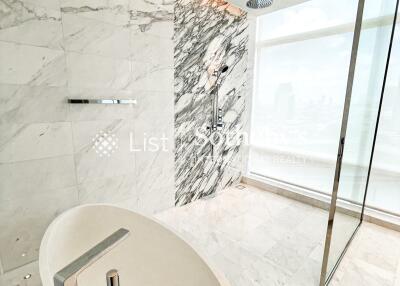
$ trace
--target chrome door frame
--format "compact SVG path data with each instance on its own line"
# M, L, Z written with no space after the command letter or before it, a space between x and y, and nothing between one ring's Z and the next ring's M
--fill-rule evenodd
M320 286L328 285L352 241L363 222L363 216L365 211L365 207L367 194L371 172L380 119L384 94L389 66L397 19L397 15L399 6L399 0L396 1L396 5L393 22L384 76L381 92L376 123L375 128L372 148L370 158L366 184L363 200L361 215L359 223L345 247L331 272L328 275L327 270L331 244L334 220L336 209L340 177L346 136L347 130L350 106L353 88L354 78L361 32L362 29L365 0L359 0L354 34L352 48L345 99L340 136L333 189L328 222L321 273L320 280Z

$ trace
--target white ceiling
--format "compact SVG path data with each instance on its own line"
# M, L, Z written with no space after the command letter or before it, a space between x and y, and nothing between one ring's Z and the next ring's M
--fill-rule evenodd
M310 0L274 0L273 4L269 7L261 9L251 9L246 6L247 0L226 0L229 2L251 14L256 16L261 15L275 11L284 8L298 4L305 2Z

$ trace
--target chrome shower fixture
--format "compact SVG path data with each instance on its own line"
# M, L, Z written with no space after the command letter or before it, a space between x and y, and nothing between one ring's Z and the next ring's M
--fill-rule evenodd
M210 135L208 136L213 136L214 132L222 131L225 125L223 121L223 113L222 108L218 107L219 99L219 89L222 82L222 80L220 81L221 76L223 75L225 76L229 68L227 65L223 65L222 67L217 70L213 71L213 76L216 77L215 86L211 93L212 95L212 109L211 126L210 126L206 128L210 130ZM211 144L211 155L213 161L214 159L214 146L215 145Z
M229 67L226 65L223 66L219 69L214 71L213 74L215 76L218 78L227 71Z
M273 0L249 0L248 2L247 0L246 6L253 9L259 9L268 7L272 5L273 4Z

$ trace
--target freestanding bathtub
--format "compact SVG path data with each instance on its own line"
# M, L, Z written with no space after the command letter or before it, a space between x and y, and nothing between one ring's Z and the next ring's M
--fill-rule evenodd
M223 276L215 272L195 250L175 233L154 220L128 210L108 205L84 205L72 209L64 213L54 220L47 230L41 244L39 261L40 273L44 286L54 286L53 278L56 273L118 229L123 228L129 230L130 234L127 238L90 266L79 274L77 281L79 286L107 286L106 273L112 269L117 269L120 276L120 286L228 286L227 282Z

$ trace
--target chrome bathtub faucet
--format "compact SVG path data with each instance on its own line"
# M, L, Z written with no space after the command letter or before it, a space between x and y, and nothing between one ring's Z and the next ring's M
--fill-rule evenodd
M107 282L107 286L120 286L119 277L118 271L114 269L109 271L108 271L106 275Z
M123 228L121 228L96 245L88 251L72 262L65 267L54 275L54 286L78 286L77 282L77 278L79 274L95 262L97 261L109 252L121 242L129 236L130 232ZM111 270L106 274L107 280L107 286L119 286L119 276L117 270Z

